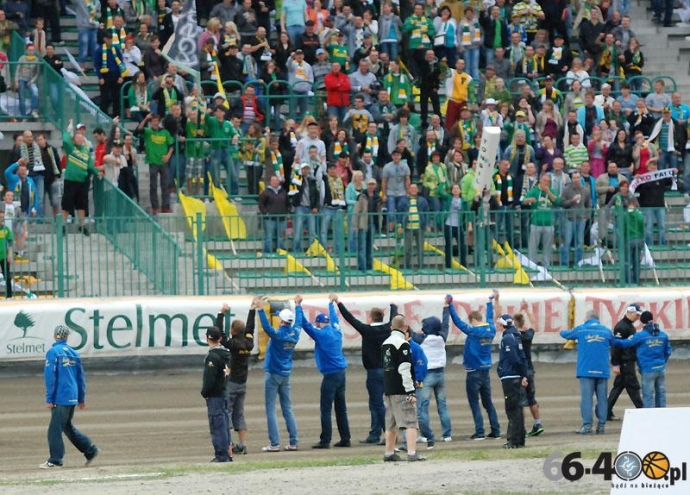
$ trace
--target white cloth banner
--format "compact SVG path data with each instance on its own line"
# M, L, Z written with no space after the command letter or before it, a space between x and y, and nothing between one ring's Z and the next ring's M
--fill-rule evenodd
M659 170L652 172L635 176L634 180L630 183L629 190L631 193L635 193L636 188L643 184L658 180L670 178L675 182L675 174L674 169L667 169L663 170Z
M251 300L249 297L203 298L182 298L116 299L111 300L83 299L53 301L9 302L0 306L0 359L9 360L41 359L53 343L52 332L57 324L67 325L72 331L68 342L86 357L199 354L205 353L205 329L215 323L216 314L224 302L230 305L230 313L225 320L226 332L232 319L246 320ZM532 290L528 292L522 289L501 291L502 312L516 313L523 298L527 300L537 321L532 323L537 330L535 344L562 342L557 332L568 326L570 294L557 290ZM369 310L373 307L383 308L388 322L390 303L394 302L413 329L421 329L423 319L432 316L442 317L444 292L432 292L388 293L349 294L341 299L349 311L361 321L366 321ZM469 311L478 310L485 314L489 289L480 291L452 292L455 306L461 318L466 322ZM328 298L321 296L304 298L303 307L306 316L312 323L318 314L328 312ZM340 317L344 349L358 349L361 345L361 336ZM463 344L465 337L451 322L448 345ZM313 342L304 332L297 346L298 351L313 349ZM288 297L270 298L273 303L291 305ZM257 317L256 334L262 332Z

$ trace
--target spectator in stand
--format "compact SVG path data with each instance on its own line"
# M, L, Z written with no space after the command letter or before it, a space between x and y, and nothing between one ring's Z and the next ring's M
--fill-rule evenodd
M41 151L41 158L45 168L44 179L44 189L52 209L52 216L54 217L60 213L60 188L61 170L60 166L61 162L60 156L56 148L49 144L46 138L45 134L40 134L36 137L36 141Z
M221 26L225 26L227 22L233 21L236 17L238 13L238 7L237 3L232 0L223 0L214 6L210 13L211 18L215 18L219 20ZM241 40L237 40L238 43Z
M567 170L570 171L579 170L583 162L587 161L589 164L589 153L586 147L581 142L580 134L575 133L570 135L570 143L564 150L563 156L567 165Z
M494 58L492 64L487 64L487 69L490 65L494 67L497 78L505 80L504 82L510 78L513 72L513 68L511 66L511 61L505 57L506 49L502 47L494 49Z
M415 183L411 183L408 187L408 195L403 197L400 202L400 210L403 219L402 224L404 231L404 267L408 269L412 269L412 257L416 257L416 267L418 271L424 267L423 256L424 235L428 227L428 221L429 208L427 200L423 197L418 195L418 187Z
M34 118L38 118L39 100L37 81L40 74L40 61L36 54L36 50L34 44L28 43L25 48L25 54L21 55L18 60L15 75L14 88L18 91L19 107L19 116L24 117L29 113ZM26 108L26 103L27 96L30 100L30 108Z
M588 154L593 176L596 177L604 173L608 146L603 137L602 129L596 125L592 130L592 134L587 146Z
M671 96L664 92L665 90L665 83L663 79L660 79L654 82L654 92L647 95L645 99L645 103L648 111L651 112L654 119L658 119L662 117L662 112L664 108L668 107L670 108L672 104Z
M410 112L405 108L403 108L398 111L398 123L391 126L388 138L388 152L391 153L394 148L398 146L400 140L404 140L412 156L415 154L415 144L419 141L414 127L409 122ZM412 160L407 163L411 164Z
M150 49L151 45L151 40L153 35L150 31L151 16L146 15L142 17L149 22L142 21L139 26L139 30L135 36L135 43L138 48L144 53Z
M38 212L38 203L39 197L35 183L28 174L27 161L23 158L6 168L4 175L7 186L7 191L13 193L14 203L14 208L11 212L6 203L4 209L7 224L12 228L14 239L14 261L29 261L25 256L26 241L28 237L28 231L26 219L36 217Z
M365 94L361 93L356 93L354 96L354 108L349 109L344 119L344 123L350 130L350 134L355 141L360 141L367 130L370 123L374 123L374 119L370 112L365 107Z
M353 221L357 238L357 264L358 270L363 271L371 270L373 265L372 256L374 231L377 230L378 223L378 209L380 202L380 198L376 179L371 178L366 181L366 189L361 192L358 197L354 209Z
M320 242L323 247L328 248L328 233L331 223L333 224L334 252L340 253L343 246L343 214L346 206L345 193L345 185L341 177L338 176L338 171L335 164L329 164L327 168L327 175L323 179L323 204L320 229Z
M68 130L63 133L63 147L65 151L66 163L64 171L64 190L61 203L63 222L63 233L66 233L66 222L71 212L76 212L79 224L79 231L86 236L91 235L85 225L86 211L88 207L89 183L89 174L103 176L103 171L94 167L93 156L88 143L82 132L75 132L73 137L70 133L70 129L74 126L70 119Z
M119 117L120 111L120 89L125 79L129 74L123 60L123 55L121 50L117 47L113 45L113 37L111 32L105 31L103 38L103 44L96 49L94 53L94 66L97 70L99 79L100 93L100 108L104 113Z
M444 255L445 266L448 270L453 267L454 256L457 257L462 265L466 267L467 261L467 253L464 235L464 229L465 219L463 214L464 210L463 202L461 196L461 189L459 184L453 184L450 191L450 198L447 203L447 207L444 225ZM455 239L457 246L457 250L454 254L453 239Z
M296 186L296 192L290 196L294 212L294 223L293 252L298 253L304 252L302 241L305 220L307 224L308 238L308 243L310 246L316 237L316 216L319 211L319 192L316 179L311 168L310 164L305 162L300 165L300 175L297 180L293 179L292 183Z
M350 80L346 74L341 71L341 64L337 62L331 63L331 72L325 76L324 81L327 93L327 103L329 116L334 116L338 117L339 122L343 122L350 104L350 91L351 87ZM296 0L287 0L290 1L298 1Z
M95 144L93 149L94 155L94 164L97 168L101 168L103 165L103 159L106 154L106 145L107 137L104 129L98 127L93 130L92 136Z
M672 178L665 178L667 179L656 180L639 185L635 191L639 201L639 205L642 209L645 221L645 241L649 246L654 245L654 237L655 223L658 237L658 245L666 245L666 206L664 196L667 190L671 190L672 184ZM652 173L658 170L657 164L653 162L648 165L648 172Z
M143 71L139 71L134 78L128 93L128 105L126 109L127 116L141 122L151 110L151 94L147 82L146 76Z
M574 266L577 267L582 260L583 256L583 248L587 219L590 218L591 200L591 195L589 191L583 187L580 171L576 171L571 174L571 182L564 187L560 197L562 206L566 211L564 242L561 246L560 261L562 267L570 267L570 250L573 243L575 251Z
M648 165L659 160L659 152L654 144L647 141L642 133L642 131L637 130L634 135L635 143L632 150L633 164L633 175L639 175L648 173Z
M156 103L157 113L163 117L169 114L174 105L183 105L183 93L174 85L174 77L170 75L167 75L164 80L162 85L156 90L152 96L152 100Z
M622 129L617 129L614 140L608 148L606 154L606 163L613 161L618 165L618 170L632 178L633 166L633 155L632 157L633 148L628 139L627 132Z
M640 78L645 61L643 52L640 51L640 44L636 37L631 37L628 45L622 45L627 47L624 53L623 69L625 77L629 82L630 89L639 90L642 88L642 81Z
M427 166L422 177L422 183L427 194L427 198L429 205L429 209L431 216L428 220L429 228L441 230L443 223L443 217L442 213L445 209L445 205L449 198L450 194L450 183L448 179L446 166L441 162L442 150L434 150L431 154L431 161Z
M615 206L615 213L623 216L623 231L622 240L626 250L624 283L640 286L640 277L641 257L644 253L645 241L645 223L643 215L640 211L637 199L632 195L627 202Z
M123 148L123 145L121 141L113 141L111 153L104 156L103 161L105 174L105 178L109 180L112 183L117 185L120 173L122 169L127 167L127 160L122 152Z
M687 137L685 130L672 116L670 107L664 107L662 113L662 118L657 121L650 133L648 141L655 143L659 156L657 164L660 170L677 168L677 157L682 153L685 148Z
M303 51L304 55L304 59L308 64L313 65L316 61L316 52L321 46L318 34L315 31L315 25L313 20L308 20L305 24L305 32L298 37L295 44L297 49Z
M174 150L174 139L167 130L161 127L161 117L156 114L148 114L146 118L137 126L137 133L143 133L146 153L146 161L149 166L150 183L149 187L152 213L155 217L159 212L166 213L171 213L170 202L168 168L168 162ZM161 203L158 196L159 181L160 181ZM150 122L150 126L145 125Z
M411 172L407 162L401 161L402 155L400 150L396 148L391 153L392 161L385 165L383 169L381 179L382 203L387 206L388 218L388 233L394 232L394 224L401 223L402 203L410 183Z
M482 10L480 14L480 22L483 29L483 50L487 67L494 62L495 56L495 50L498 48L505 48L509 45L510 37L505 20L501 19L501 11L499 6L495 5L486 10ZM449 64L451 67L453 64Z
M175 141L173 153L168 161L169 191L174 197L177 186L181 187L184 181L186 164L185 153L186 149L185 145L186 137L186 117L183 113L181 104L177 103L172 106L169 113L162 119L162 125L173 137Z
M19 29L17 23L7 19L5 10L0 9L0 52L7 52L11 44L12 33Z
M646 139L649 135L655 123L656 119L647 106L645 99L639 98L636 102L636 110L628 116L628 122L630 126L629 132L633 135L639 130Z
M478 80L480 75L479 72L479 58L482 45L482 33L479 21L476 17L474 9L471 5L464 8L464 18L458 22L457 32L459 52L465 61L468 72L473 79Z
M38 143L34 141L33 133L29 130L25 130L23 134L23 139L20 145L20 157L24 159L28 174L31 179L36 191L36 213L42 217L44 212L43 208L45 191L44 183L45 171L45 166L42 159L42 155L40 147ZM16 193L15 197L20 197ZM11 186L7 188L13 189Z
M123 60L129 74L126 80L134 80L137 74L141 71L140 69L143 65L143 60L141 50L135 45L135 41L133 35L126 35L123 51Z
M621 94L615 99L620 102L622 109L626 116L626 118L633 112L637 109L637 102L639 97L631 92L631 86L628 82L621 84Z
M509 171L512 176L519 180L519 179L524 173L525 168L528 163L534 160L535 154L534 148L530 145L526 143L526 133L521 129L514 131L514 142L506 148L503 154L503 159L507 160L510 164Z
M541 147L536 150L535 157L536 161L539 165L540 173L549 172L553 169L553 161L557 158L563 158L563 154L560 149L554 147L555 140L549 135L544 135L541 141Z
M537 254L537 250L541 242L542 247L542 261L541 265L548 270L553 254L554 224L553 208L561 204L561 200L556 193L551 187L551 176L548 174L543 174L540 178L539 185L526 194L522 202L522 206L529 205L532 213L530 225L529 252L529 258L535 261Z
M18 26L18 30L22 37L26 37L29 32L29 27L31 6L31 2L24 0L8 0L4 6L4 10L7 20L12 21Z
M286 189L281 185L280 180L277 176L272 176L268 185L260 195L258 199L259 205L259 211L263 218L264 239L263 252L266 254L271 254L275 252L274 246L278 249L284 249L283 244L283 236L285 231L288 211L288 197Z
M173 34L181 16L182 5L180 1L175 0L170 3L170 11L163 18L158 27L158 35L163 46L165 46L168 41Z
M509 173L510 163L508 160L504 159L499 162L497 173L493 176L493 181L495 185L495 194L497 201L499 213L497 216L496 227L496 237L501 245L507 242L513 245L513 222L514 210L516 203L514 194L515 190L514 184L515 178Z
M220 186L220 173L222 169L228 170L229 191L230 195L235 196L239 193L239 164L232 156L230 148L232 146L236 147L239 141L239 134L232 122L225 119L225 108L219 105L214 108L213 115L206 116L205 123L205 136L211 139L210 144L211 154L209 164L209 169L213 183L217 186ZM204 192L208 192L207 185ZM207 184L207 179L203 182Z
M446 94L448 99L446 115L446 127L449 131L453 130L462 110L467 104L469 96L469 86L473 79L470 75L465 72L465 61L460 58L456 63L455 69L450 69L450 75L446 80Z
M441 83L441 70L440 63L433 50L430 49L426 51L424 58L419 62L420 69L424 75L420 80L418 86L420 90L421 120L421 128L427 128L428 122L429 101L431 103L434 114L440 114L440 102L438 93Z
M352 172L352 180L348 182L344 180L346 187L345 195L348 215L347 219L349 243L348 247L350 252L357 252L358 242L356 231L359 230L355 225L354 210L360 194L364 192L365 187L364 180L364 176L362 172L359 170Z
M585 94L585 105L577 110L577 118L578 122L582 127L584 129L586 141L588 140L592 133L592 131L596 125L606 117L602 108L594 104L595 94L593 90L588 90Z
M432 49L432 44L431 40L435 37L435 32L432 20L424 15L424 6L420 3L414 4L414 13L405 19L403 27L403 32L408 35L407 41L408 59L408 67L413 77L417 77L420 75L419 70L421 62L427 49Z
M221 21L217 18L213 17L208 20L205 30L199 35L197 43L197 47L199 51L203 51L205 46L209 39L214 41L214 47L218 48L221 44Z
M308 18L307 5L304 0L287 0L283 2L280 14L280 26L282 32L287 32L293 44L297 44L297 40L305 31L305 25Z
M394 12L392 0L385 0L382 5L382 12L379 18L379 39L381 52L387 54L391 61L398 59L399 46L403 39L402 32L403 25L399 16Z

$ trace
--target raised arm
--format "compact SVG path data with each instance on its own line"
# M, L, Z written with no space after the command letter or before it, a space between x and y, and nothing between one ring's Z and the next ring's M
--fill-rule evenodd
M536 332L538 331L537 324L536 326L537 321L533 314L527 301L523 299L520 308L523 313L527 318L529 322L529 326Z
M449 333L450 325L449 310L449 306L444 306L441 325L441 330L440 335L443 339L446 343Z
M467 334L471 331L469 325L462 320L457 313L452 303L452 296L447 295L445 299L449 315L456 327L458 327L463 333Z
M340 325L335 303L332 300L329 304L329 319L332 327L340 331Z
M258 312L262 328L267 335L272 338L276 336L277 334L276 330L272 327L265 312L264 308L260 308Z

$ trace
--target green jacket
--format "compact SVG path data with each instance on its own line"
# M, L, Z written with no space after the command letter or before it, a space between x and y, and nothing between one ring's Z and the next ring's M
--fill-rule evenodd
M96 175L100 172L95 168L93 155L88 144L77 146L73 143L72 135L68 132L63 132L63 146L65 150L66 158L66 166L64 172L64 178L66 181L82 183L86 182L89 173Z
M210 142L210 149L215 150L229 148L231 147L231 141L235 135L239 134L230 121L224 120L221 124L215 116L207 116L205 120L205 134L208 139L217 139Z
M449 195L450 190L446 167L442 162L437 165L432 164L428 164L422 177L422 183L428 192L430 197L437 197L444 198Z
M467 173L462 177L460 185L461 185L461 196L463 200L463 207L467 209L471 206L477 194L481 192L476 189L475 182L476 171L473 169L469 169ZM491 195L494 196L496 191L495 184L492 179L491 184Z
M412 15L406 19L402 31L408 35L408 48L413 50L421 48L426 49L432 48L432 41L435 35L435 30L432 21L426 16L419 17ZM426 28L426 32L423 32L424 25Z
M644 240L645 236L645 231L644 218L642 212L637 208L629 210L623 210L621 207L620 211L623 213L624 229L624 236L626 243L635 240Z
M400 106L414 99L411 83L407 75L401 72L397 75L390 73L383 78L383 87L388 93L392 104L396 106Z
M553 207L561 205L561 200L553 189L550 189L551 193L557 198L554 202L547 194L543 193L539 187L535 187L526 194L524 198L535 198L536 202L529 205L532 212L531 221L531 225L538 226L553 226L554 220L553 213Z

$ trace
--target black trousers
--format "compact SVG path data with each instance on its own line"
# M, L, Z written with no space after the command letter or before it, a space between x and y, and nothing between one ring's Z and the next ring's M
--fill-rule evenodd
M521 405L523 396L521 378L510 378L501 380L505 402L505 409L508 419L507 442L511 445L524 445L526 433L524 422L523 406Z
M620 374L615 377L613 385L608 398L608 415L611 416L613 412L613 408L624 389L637 409L642 408L643 405L640 393L641 388L637 374L635 361L623 361L620 366Z
M105 113L114 117L120 115L120 92L121 84L118 84L119 75L99 74L99 78L104 79L104 84L100 85L100 103L99 108ZM109 112L109 109L112 104L112 113Z
M6 298L12 298L13 296L12 284L11 265L9 261L5 259L0 260L0 265L5 282L6 290Z
M431 101L432 107L434 114L441 116L440 107L440 102L438 93L438 89L434 90L422 84L420 91L421 119L422 128L426 129L428 122L428 113L429 101Z
M52 4L48 5L39 6L38 9L45 22L46 28L49 27L52 42L57 43L62 41L61 33L60 14L60 7L57 2L53 2Z

